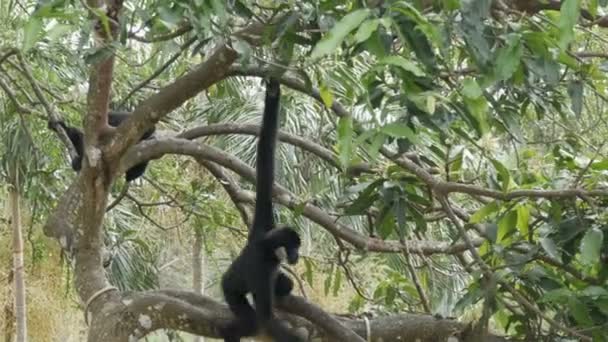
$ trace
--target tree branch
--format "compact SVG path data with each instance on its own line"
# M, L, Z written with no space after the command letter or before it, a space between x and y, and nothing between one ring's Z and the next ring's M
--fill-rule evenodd
M288 312L306 318L306 320L297 317L281 315L281 318L286 318L296 327L306 329L313 336L324 341L363 341L362 337L372 341L396 342L401 341L442 341L452 337L459 337L468 325L455 320L438 318L428 315L402 314L384 316L370 319L350 318L335 316L325 313L318 307L300 297L290 296L279 304L280 308ZM122 301L126 306L116 306L114 317L125 317L123 324L128 326L123 329L125 335L133 334L140 338L155 330L162 329L179 330L207 337L219 338L218 328L233 318L227 306L205 296L188 291L168 289L163 290L124 294ZM508 341L499 337L491 337L490 341Z
M205 136L229 134L241 134L259 136L260 125L242 124L236 124L228 123L226 124L215 124L193 128L179 134L176 137L190 140ZM280 131L279 130L278 139L300 148L317 156L324 160L336 168L341 169L341 166L333 152L320 145L295 135ZM367 169L371 169L368 165Z
M323 227L333 235L348 242L358 248L370 251L389 253L401 252L427 255L440 253L445 254L453 254L461 252L467 249L466 245L459 243L454 244L449 242L427 241L407 241L403 243L394 240L386 241L365 236L341 223L320 208L309 203L301 206L302 201L284 187L274 184L273 194L277 202L293 210L297 209L302 210L303 215ZM133 148L125 155L121 169L126 169L142 161L159 158L165 154L178 154L187 155L211 161L229 169L251 182L255 184L255 170L237 158L211 146L183 139L166 138L146 141L139 144ZM240 192L240 200L253 203L254 195L248 192ZM472 239L476 245L480 245L484 239Z
M176 80L142 102L136 107L131 117L124 122L117 130L117 137L113 139L109 147L114 156L121 156L129 146L133 145L144 132L149 129L164 116L203 90L223 79L229 67L237 57L237 52L227 45L221 45L211 54L207 60L192 71Z

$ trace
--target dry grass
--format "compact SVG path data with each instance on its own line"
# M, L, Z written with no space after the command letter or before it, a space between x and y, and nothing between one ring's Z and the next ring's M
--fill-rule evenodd
M66 276L65 271L61 266L59 256L55 253L46 255L45 259L32 266L30 258L31 254L30 246L26 245L26 272L28 340L32 342L77 342L86 340L86 328L82 314L75 299L73 292L66 294ZM12 240L4 233L0 238L0 265L4 265L1 275L8 274L8 269L11 264L10 244ZM7 280L5 276L0 278L5 283L1 285L0 298L0 321L2 325L0 329L4 329L4 307L11 299L6 297L9 293L7 287ZM58 251L58 246L51 241L47 241L46 250Z

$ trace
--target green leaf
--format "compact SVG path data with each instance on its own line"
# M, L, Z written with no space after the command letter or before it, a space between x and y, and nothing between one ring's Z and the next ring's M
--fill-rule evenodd
M181 12L166 6L159 6L157 9L160 21L169 28L173 29L177 27L183 18L182 14Z
M327 108L331 108L333 104L333 95L331 91L328 86L324 83L320 86L319 93L320 91L320 96L324 104Z
M580 294L584 296L589 297L594 300L596 300L602 297L607 298L608 298L608 289L606 289L600 286L593 286L593 285L584 289Z
M436 109L436 100L434 96L430 95L426 97L426 111L430 114L434 114Z
M459 151L456 156L454 156L450 163L450 173L457 173L461 171L462 167L464 154L464 150Z
M561 253L558 246L557 245L554 240L548 237L544 237L539 239L539 241L544 250L548 253L548 255L561 262L562 258Z
M559 288L557 289L548 291L543 294L541 302L558 303L566 303L573 295L573 294L569 289L565 288Z
M500 177L500 180L502 184L502 190L506 192L508 190L510 183L510 174L506 167L496 159L491 159L491 161L495 168L497 170Z
M329 272L326 277L324 283L324 295L327 296L328 296L330 289L331 289L332 279L334 269L334 265L332 264L330 268Z
M593 162L591 166L591 169L596 170L608 170L608 159L604 159L604 160Z
M481 136L488 131L489 127L487 115L489 107L485 97L481 97L476 99L469 99L465 98L465 103L472 116L472 119L474 119L476 124L476 128Z
M394 206L397 222L397 231L400 239L404 240L407 233L407 229L406 210L407 206L406 202L403 198L400 198L395 202Z
M465 103L473 119L477 125L475 128L478 129L479 133L483 134L488 131L489 125L487 121L488 104L483 94L482 90L474 79L470 78L466 78L463 82L462 94L463 94Z
M234 9L237 14L238 15L242 17L249 18L253 17L255 14L249 9L247 5L245 5L242 0L237 0L235 1L234 2Z
M582 240L580 245L580 249L582 262L588 265L591 265L599 262L600 258L600 254L603 243L604 236L602 231L596 228L592 228L587 231Z
M383 179L379 179L370 184L359 194L358 198L349 205L345 210L345 215L359 215L363 214L366 209L370 207L379 196L378 192L376 191L377 187L385 181Z
M574 113L579 117L582 112L583 106L584 84L579 80L574 80L568 84L567 92L570 97L571 101L571 108Z
M350 163L352 155L352 142L353 134L352 117L348 116L349 117L340 117L338 124L338 143L339 157L342 168L346 169Z
M570 297L568 303L570 313L578 323L584 326L589 326L593 324L593 321L591 317L587 306L581 301L574 297Z
M588 10L593 17L597 16L598 12L598 0L591 0L589 1Z
M470 223L474 224L479 223L485 218L491 214L492 214L498 211L499 207L497 202L495 201L489 203L480 209L474 214L470 216L469 223Z
M339 46L349 33L355 29L368 17L371 12L369 9L359 9L344 16L329 32L324 38L316 44L311 54L311 59L317 59L333 52Z
M426 75L422 69L418 65L412 61L400 56L387 56L379 61L379 64L384 65L392 65L400 68L406 71L410 72L416 76L420 77L424 77Z
M69 33L74 31L74 26L70 25L57 23L47 32L46 37L47 38L51 41L55 41L59 38L60 38Z
M386 139L386 135L382 133L377 133L374 137L368 148L366 148L366 150L370 155L370 159L375 160L376 159L379 153L380 149L384 143Z
M413 142L417 139L414 132L407 124L403 123L392 123L384 126L380 129L381 132L395 138L406 138Z
M348 311L351 313L357 312L363 307L366 302L365 298L361 297L360 295L356 294L349 304Z
M580 0L566 0L561 3L559 22L558 24L559 32L559 46L561 50L565 50L568 45L574 38L574 31L573 29L578 20L580 13Z
M508 80L518 68L520 64L523 53L523 46L521 43L521 36L518 34L510 34L507 39L506 46L499 49L495 64L495 75L498 80Z
M37 16L31 16L28 21L25 25L23 29L24 31L23 36L24 34L22 45L22 50L25 52L32 48L38 41L41 36L42 32L43 23L41 19Z
M529 228L530 210L529 206L525 205L521 205L517 207L517 227L523 237L527 237L529 233Z
M333 296L336 297L338 296L338 291L339 291L341 287L342 277L342 273L340 270L336 270L334 282L333 291Z
M380 22L380 20L378 19L374 19L370 20L367 20L363 22L357 31L355 35L355 40L358 44L359 43L366 41L377 29Z
M517 211L510 211L499 220L498 225L497 242L499 243L513 231L516 229L517 219Z
M387 205L383 208L381 213L379 216L377 226L377 231L381 238L384 239L388 238L395 230L395 218L392 205L390 206Z
M473 78L467 77L463 82L463 87L462 92L464 97L471 99L475 99L479 98L483 96L483 93L479 85Z
M303 259L304 261L305 269L304 278L307 282L308 284L312 286L313 284L313 270L314 266L308 257Z
M388 286L386 290L386 296L384 300L385 305L390 306L390 305L394 305L394 303L397 293L396 289L392 286Z
M226 21L227 16L226 9L226 2L218 0L211 0L211 6L213 9L213 14L219 18L221 23L227 22Z

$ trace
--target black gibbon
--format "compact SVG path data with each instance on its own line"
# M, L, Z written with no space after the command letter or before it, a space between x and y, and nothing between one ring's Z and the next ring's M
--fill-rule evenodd
M257 174L255 215L246 245L224 274L221 283L225 298L236 319L219 330L225 342L238 342L241 337L257 335L262 327L276 342L293 342L304 341L274 317L272 310L275 296L281 297L289 295L294 286L292 280L279 269L281 261L286 258L289 264L295 264L298 260L301 241L297 232L290 228L276 228L273 217L272 188L274 181L274 158L279 115L280 85L278 81L272 78L267 82L265 104L257 151L256 170ZM251 292L256 309L251 306L246 297Z
M81 170L84 153L84 136L82 131L78 128L67 125L64 121L57 121L56 124L61 126L66 132L77 153L77 155L72 159L71 164L72 168L77 172ZM147 168L148 161L145 161L134 166L126 171L125 178L128 183L142 176ZM108 114L108 122L110 126L117 127L129 117L130 113L126 112L110 111ZM140 139L140 141L152 138L155 132L155 127L153 127L146 131Z

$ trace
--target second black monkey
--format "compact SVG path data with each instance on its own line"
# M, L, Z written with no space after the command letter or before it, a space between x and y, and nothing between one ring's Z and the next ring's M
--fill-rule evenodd
M83 132L81 129L67 125L64 121L58 121L57 124L61 126L66 132L76 151L77 155L72 159L71 166L77 172L81 170L82 166L82 161L84 154L84 137ZM138 178L144 174L148 164L148 160L138 164L127 170L125 174L125 179L128 183ZM110 111L108 114L108 124L113 127L117 127L129 117L130 113L126 112ZM140 139L140 141L152 138L155 132L155 127L153 127L145 132Z

